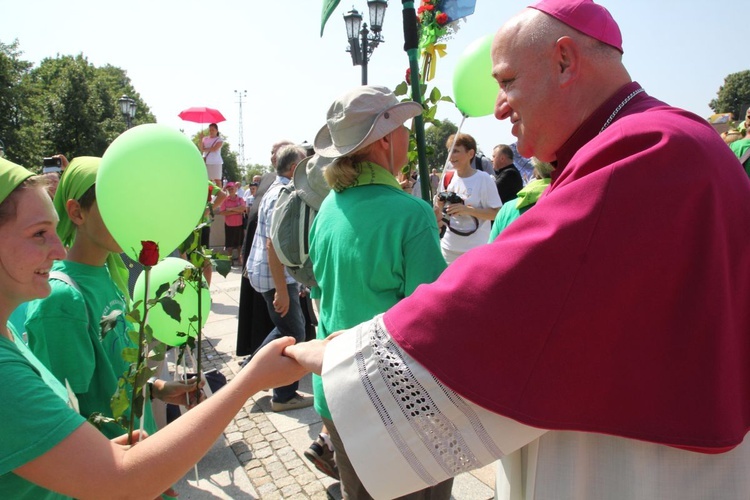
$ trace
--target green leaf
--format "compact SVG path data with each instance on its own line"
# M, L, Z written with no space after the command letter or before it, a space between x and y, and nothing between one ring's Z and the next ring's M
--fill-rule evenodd
M169 297L163 297L159 300L166 314L179 323L181 320L181 307L179 303L173 299Z
M103 414L99 412L95 412L90 415L87 420L98 429L101 429L105 425L111 423L116 424L121 426L121 422L113 418L107 417L103 415Z
M155 297L159 298L160 297L166 292L170 289L170 283L167 282L160 284L156 291L155 296Z
M132 329L129 329L127 332L129 338L134 345L138 345L138 344L140 340L140 333Z
M231 265L230 261L221 259L215 261L216 266L216 270L221 276L226 277L231 270Z
M146 324L143 329L144 333L144 340L146 344L149 344L153 342L153 330L151 326L147 324Z
M165 357L167 350L167 346L160 342L154 344L148 356L148 359L154 361L162 361Z
M441 101L447 102L454 103L454 100L449 96L445 95L440 98L440 102Z
M124 387L118 387L115 393L112 397L110 401L110 406L114 418L119 419L126 412L129 407L130 403L126 388Z
M133 363L137 361L138 357L138 348L134 347L124 347L121 353L123 360L129 363Z
M147 380L156 374L156 368L152 368L144 364L140 369L136 375L134 386L139 390L149 381Z
M440 99L442 95L440 91L437 87L434 87L431 92L429 97L430 101L434 104L438 102Z
M394 90L394 95L399 96L407 94L408 90L408 86L406 82L407 81L403 81L399 84L398 84Z
M128 321L133 324L140 323L141 319L141 314L140 310L134 305L132 309L128 313L125 318ZM143 301L138 301L137 304L140 305Z
M197 322L198 320L198 316L196 315L194 315L187 320L190 322Z

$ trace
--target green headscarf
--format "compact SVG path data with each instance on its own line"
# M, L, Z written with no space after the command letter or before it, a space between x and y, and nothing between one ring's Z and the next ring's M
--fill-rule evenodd
M100 157L83 157L73 158L61 177L53 202L60 220L57 227L57 233L65 246L70 247L75 239L76 227L68 216L66 205L68 200L78 200L96 183L96 177L101 159ZM126 298L130 298L127 284L129 273L119 254L110 252L106 261L111 278Z
M0 204L21 184L28 178L33 176L33 173L21 166L4 159L0 157Z

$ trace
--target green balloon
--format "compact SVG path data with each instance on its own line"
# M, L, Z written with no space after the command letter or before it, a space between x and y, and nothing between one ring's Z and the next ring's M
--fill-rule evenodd
M148 312L147 323L152 329L154 338L170 346L178 346L184 344L188 337L179 333L185 333L192 337L196 336L196 322L190 327L190 318L197 317L198 307L198 296L197 291L194 287L195 283L186 282L182 293L176 293L174 299L180 307L180 321L176 320L166 312L161 303L154 306ZM156 291L164 284L172 285L186 268L195 268L190 262L176 257L167 257L152 268L149 283L149 290L148 299L155 298ZM201 297L202 327L204 326L210 311L211 301L210 293L205 278L202 277ZM133 297L134 301L144 300L145 284L145 272L141 272L134 287Z
M206 168L200 152L190 140L178 131L167 126L156 124L144 124L130 129L113 141L103 155L96 178L96 194L98 206L103 220L115 240L126 254L137 261L141 248L141 241L153 241L158 244L160 256L168 255L182 242L199 223L206 205L208 180Z
M461 55L456 65L453 76L453 84L454 100L457 107L463 114L469 117L479 117L493 114L498 93L499 87L492 75L491 47L494 35L486 35L470 44Z

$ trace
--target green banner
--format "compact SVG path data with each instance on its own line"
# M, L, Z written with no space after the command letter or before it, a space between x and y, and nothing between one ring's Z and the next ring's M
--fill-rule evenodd
M323 5L321 21L321 25L320 36L322 37L324 30L325 25L331 15L338 5L340 0L323 0Z

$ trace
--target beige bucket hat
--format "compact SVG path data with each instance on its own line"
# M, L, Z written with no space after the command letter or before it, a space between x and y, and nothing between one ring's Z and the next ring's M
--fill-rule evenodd
M324 168L333 160L322 157L318 155L314 155L306 158L299 163L295 169L293 176L293 180L295 188L299 193L304 202L316 210L319 210L323 201L331 189L325 180L323 173Z
M400 102L388 88L381 86L359 86L335 100L328 110L326 123L317 134L314 141L314 149L318 155L328 158L336 158L350 154L376 141L401 126L405 121L422 113L422 106L412 101Z

